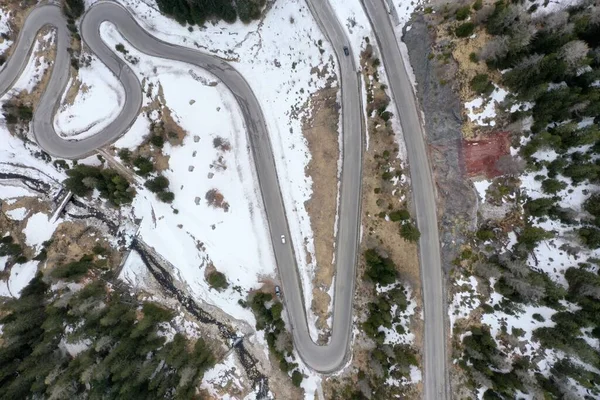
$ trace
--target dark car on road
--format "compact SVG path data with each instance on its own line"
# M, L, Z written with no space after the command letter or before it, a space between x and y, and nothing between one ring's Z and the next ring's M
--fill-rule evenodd
M344 53L347 56L349 56L349 50L348 46L345 46L343 47Z

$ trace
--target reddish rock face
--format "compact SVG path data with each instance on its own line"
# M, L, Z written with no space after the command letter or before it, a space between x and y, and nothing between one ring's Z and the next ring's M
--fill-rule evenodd
M489 179L501 175L501 173L497 168L497 162L501 157L510 153L510 132L494 132L479 140L463 140L463 152L466 171L469 177L484 176Z

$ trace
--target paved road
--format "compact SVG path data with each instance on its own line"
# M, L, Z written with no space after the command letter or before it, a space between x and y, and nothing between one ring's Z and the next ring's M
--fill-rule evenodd
M318 346L312 341L309 333L300 282L292 244L288 240L286 244L281 243L280 236L284 234L290 238L284 206L278 182L271 145L260 105L247 82L231 65L214 56L160 41L141 28L126 9L114 3L97 3L86 12L81 24L81 36L92 52L99 57L123 84L127 98L121 112L109 126L98 134L80 141L62 140L54 130L52 120L67 82L70 59L66 49L69 44L69 35L60 9L54 5L42 5L33 10L24 25L12 56L0 72L0 95L10 88L25 66L36 34L43 26L51 25L58 29L56 61L47 87L34 113L33 131L38 144L51 155L63 158L80 158L113 141L127 130L139 114L142 93L140 84L132 70L104 44L99 34L99 27L105 20L113 23L132 46L149 55L181 61L193 64L212 73L230 89L237 101L243 114L256 168L276 259L285 295L288 314L292 324L294 341L299 354L308 366L319 372L332 372L342 367L347 359L352 323L352 301L358 243L361 187L362 135L358 80L352 56L343 56L343 46L347 44L344 32L327 2L323 0L310 0L311 8L333 45L339 60L341 74L344 142L340 213L336 254L337 270L332 337L328 346Z
M397 109L405 139L409 160L413 194L417 217L417 223L421 233L419 245L424 308L424 385L424 396L426 400L442 400L448 398L445 341L445 303L435 200L434 187L425 144L425 136L412 88L386 8L382 0L361 0L376 35L390 87Z

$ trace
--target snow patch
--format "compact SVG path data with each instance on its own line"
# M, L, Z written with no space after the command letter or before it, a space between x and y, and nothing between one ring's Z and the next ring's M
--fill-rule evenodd
M89 58L89 64L86 64L79 69L78 76L81 86L72 104L63 104L56 113L54 119L54 127L58 135L66 139L80 140L97 134L116 118L124 104L126 96L123 87L114 75L96 56L92 55Z

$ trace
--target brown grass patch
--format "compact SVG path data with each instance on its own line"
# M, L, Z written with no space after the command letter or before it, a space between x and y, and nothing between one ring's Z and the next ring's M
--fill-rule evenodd
M107 251L106 255L109 267L116 268L120 265L122 254L118 251L114 250L108 242L104 239L102 234L95 228L87 225L83 222L75 221L65 221L58 226L52 238L52 244L47 248L48 255L45 268L50 269L55 266L75 261L80 259L84 255L93 253L93 248L97 245L104 247Z
M32 55L36 58L35 65L40 66L40 57L44 57L44 61L50 61L50 66L44 70L38 82L31 92L24 90L19 93L15 98L19 103L31 106L34 108L39 102L39 100L46 87L51 75L52 68L56 54L55 46L51 46L48 42L43 42L42 37L50 32L50 28L47 27L40 30L35 39L43 45Z
M454 28L459 25L463 21L455 21L452 17L444 21L442 12L428 15L435 27L436 37L436 43L445 43L445 46L436 45L435 51L437 57L451 55L457 65L458 70L452 80L456 86L456 90L463 102L470 101L480 96L471 89L470 84L471 80L478 74L487 74L493 82L499 83L503 79L498 70L489 70L484 60L476 62L469 60L472 53L479 54L487 42L492 38L481 25L476 26L474 38L457 38L454 34ZM473 138L481 131L487 128L481 127L466 118L466 109L463 108L462 112L464 117L462 129L464 138Z
M338 89L328 87L318 91L312 95L310 101L311 109L310 118L303 119L303 133L306 139L312 157L305 171L306 175L312 177L312 197L304 203L310 218L314 239L316 266L316 270L313 282L313 299L311 307L317 318L317 328L323 330L330 328L327 323L329 305L331 300L327 292L330 288L336 265L332 264L334 247L334 227L337 203L338 181L339 135L338 131L339 111L339 106L336 101Z

